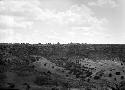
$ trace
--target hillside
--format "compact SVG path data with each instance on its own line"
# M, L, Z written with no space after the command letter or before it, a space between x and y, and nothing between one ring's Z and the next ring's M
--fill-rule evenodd
M103 87L107 87L114 88L118 89L124 80L125 75L124 71L125 45L121 45L113 44L115 45L105 44L76 44L72 43L68 44L59 44L61 43L53 44L23 44L25 43L19 44L17 43L13 44L9 44L1 43L0 46L0 77L0 81L1 87L7 87L12 85L8 84L9 83L14 84L15 88L24 89L30 85L30 89L35 90L32 88L40 88L44 90L50 90L53 88L58 87L62 89L63 90L69 88L87 88L85 89L92 87L98 89L100 86L102 82ZM114 73L120 71L121 75L114 75ZM109 78L107 75L112 75L114 76ZM111 83L108 87L106 83ZM28 83L28 85L24 85L24 83ZM48 86L52 88L47 88ZM114 79L116 79L115 81L114 83ZM99 84L96 82L100 82Z

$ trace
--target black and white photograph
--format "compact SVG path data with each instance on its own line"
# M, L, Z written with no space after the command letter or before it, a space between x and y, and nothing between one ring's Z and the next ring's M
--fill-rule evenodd
M0 90L125 90L125 0L0 0Z

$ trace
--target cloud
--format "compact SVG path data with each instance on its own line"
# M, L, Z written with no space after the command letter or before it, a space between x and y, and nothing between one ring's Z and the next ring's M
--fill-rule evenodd
M19 17L12 16L6 15L0 15L0 28L4 29L9 28L21 28L22 29L32 25L32 22L27 21L23 21L23 19Z
M103 7L108 6L112 8L118 7L119 6L116 1L117 0L98 0L90 2L87 4L90 6L96 6Z
M41 0L32 0L34 1L28 0L19 0L21 1L16 0L12 0L8 1L9 0L5 0L0 2L0 7L1 5L0 12L0 35L2 35L0 41L3 42L23 42L36 43L40 42L44 43L51 42L59 42L64 43L73 42L90 42L97 41L96 39L100 38L103 39L107 37L106 30L103 26L108 23L108 20L105 18L97 18L92 10L84 4L80 5L74 5L68 6L70 7L63 11L62 11L54 9L52 10L53 9L44 8L40 7L41 3L42 3ZM101 35L104 34L103 36ZM94 40L93 39L94 36Z

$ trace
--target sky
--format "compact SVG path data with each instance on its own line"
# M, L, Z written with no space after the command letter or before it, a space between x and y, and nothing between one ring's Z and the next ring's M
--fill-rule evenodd
M63 44L70 43L81 43L102 44L124 44L125 42L125 16L125 0L0 0L0 43L32 43L30 44L37 43L55 43L59 42Z

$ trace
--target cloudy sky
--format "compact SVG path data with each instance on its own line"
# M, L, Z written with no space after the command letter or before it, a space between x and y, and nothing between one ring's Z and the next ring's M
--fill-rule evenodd
M125 43L125 16L125 0L0 0L0 43L31 43L58 43L56 42L65 43L71 43L69 42L78 43L106 43L110 44L115 43Z

